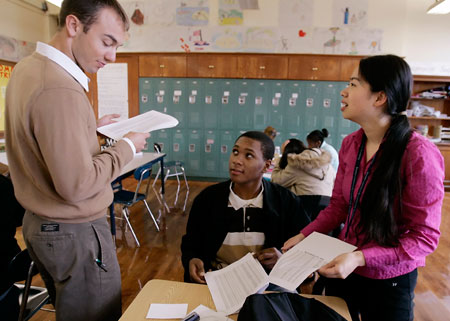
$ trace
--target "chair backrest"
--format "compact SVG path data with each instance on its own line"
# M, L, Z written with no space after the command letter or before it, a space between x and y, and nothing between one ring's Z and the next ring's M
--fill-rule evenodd
M156 143L154 143L154 151L157 153L161 153L162 149L160 144Z
M146 198L148 196L148 192L150 183L152 169L152 165L146 164L139 167L134 171L134 178L138 181L134 197L133 202L135 201L142 183L146 180L148 181L147 184L145 194Z
M8 268L10 277L13 282L23 281L27 279L29 271L32 261L30 257L27 249L24 249L15 256L10 262ZM34 267L32 270L32 276L36 275L39 271Z

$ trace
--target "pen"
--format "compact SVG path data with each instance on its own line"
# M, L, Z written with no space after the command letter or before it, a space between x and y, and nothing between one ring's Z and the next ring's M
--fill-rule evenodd
M107 272L106 267L106 265L104 263L103 264L101 260L97 259L95 259L95 261L100 268L106 272Z

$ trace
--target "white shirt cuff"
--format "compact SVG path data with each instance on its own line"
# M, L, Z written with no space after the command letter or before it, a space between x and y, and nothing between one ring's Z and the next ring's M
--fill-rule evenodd
M123 137L122 140L126 141L129 145L131 148L133 152L133 156L137 155L136 154L136 149L134 145L130 139L125 137Z

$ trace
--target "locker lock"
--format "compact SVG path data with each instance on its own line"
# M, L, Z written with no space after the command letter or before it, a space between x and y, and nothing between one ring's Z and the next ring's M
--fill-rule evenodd
M296 105L296 101L298 97L298 93L292 93L291 98L289 100L289 104L290 106L294 106Z
M281 97L281 93L275 93L275 95L273 99L272 100L272 105L274 106L278 106L279 104L280 99Z
M229 93L230 95L229 91L224 91L222 99L222 104L228 104L229 98Z
M181 96L182 95L182 91L180 90L175 90L173 96L173 103L178 104Z
M157 95L157 102L159 103L163 103L164 99L165 92L164 90L160 90L156 95Z
M193 90L192 89L191 94L189 97L189 103L191 104L195 104L196 100L197 90Z
M244 105L246 100L246 95L247 97L248 93L241 93L238 99L238 100L239 105Z

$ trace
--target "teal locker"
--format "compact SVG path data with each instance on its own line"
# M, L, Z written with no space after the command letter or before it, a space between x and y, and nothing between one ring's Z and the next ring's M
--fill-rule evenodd
M338 134L338 129L339 121L341 117L340 105L341 99L340 100L341 82L323 82L322 85L322 89L323 97L321 105L322 111L322 123L319 129L326 128L329 132L329 138L327 138L327 142L334 146L335 146L339 143Z
M228 131L224 130L226 131L221 131L220 136L220 155L219 159L220 165L220 177L227 178L229 178L229 158L235 141L237 137L234 133L233 131Z
M267 125L268 121L269 94L270 88L270 83L269 81L251 80L251 86L253 89L253 97L255 98L250 97L254 103L254 110L253 129L263 131Z
M171 152L171 159L167 159L169 160L173 160L182 161L186 162L187 158L187 135L186 130L182 129L171 129L172 133L172 148L170 154ZM189 174L187 171L187 175Z
M284 100L285 108L285 128L289 131L299 131L302 126L302 113L304 94L304 82L298 81L287 81L287 85L286 100Z
M237 101L233 101L236 110L237 122L237 129L246 131L254 129L253 125L254 111L254 97L251 97L250 92L253 91L252 87L248 81L238 81L236 88Z
M177 78L175 79L167 79L170 83L169 88L170 92L168 94L167 99L168 113L173 116L179 121L178 128L187 128L187 99L186 84L186 80Z
M188 122L188 127L191 129L198 129L203 128L204 124L204 101L205 97L204 88L204 82L207 80L199 79L189 79L187 84L188 106L187 104L188 116L187 114Z
M201 176L214 177L220 177L220 153L219 155L220 147L220 140L218 136L218 132L215 130L205 130L204 135L204 140L203 138L204 143L203 147L204 157L204 174Z
M268 121L267 125L274 127L277 131L283 130L284 126L285 108L287 105L288 101L284 82L276 80L277 81L270 81L270 87L268 105Z
M218 89L219 99L218 107L219 121L219 128L225 130L231 130L235 129L236 125L236 116L237 106L238 97L235 84L236 80L228 79L220 79L216 81Z
M141 113L151 110L155 110L167 113L167 100L166 96L168 95L168 85L170 81L169 79L159 78L141 78L139 82L140 112Z
M201 130L197 129L189 129L188 132L188 143L187 141L188 149L187 166L187 170L191 176L204 176L205 174L204 170L202 167L202 162L204 155L203 150L204 146L203 141L203 134Z
M280 149L282 145L286 139L286 133L283 131L278 131L277 129L277 135L274 141L274 145L280 147Z
M220 88L218 88L218 80L213 79L205 81L204 89L205 95L203 99L204 107L204 129L218 129L218 109L220 105L221 97L222 94Z
M157 143L159 144L161 148L161 152L166 154L165 160L172 160L172 142L171 135L172 137L171 131L173 131L173 129L162 129L157 131L153 132L150 133L151 136L147 139L147 150L150 152L154 152L154 150L153 143Z
M316 129L322 129L318 127L320 127L323 119L322 116L322 94L321 90L323 86L322 86L320 82L306 82L305 87L305 97L304 97L302 110L304 114L302 130L305 134L310 132Z
M293 138L297 139L301 141L306 144L305 139L303 133L303 132L298 131L296 132L289 132L285 133L285 140L287 140Z

